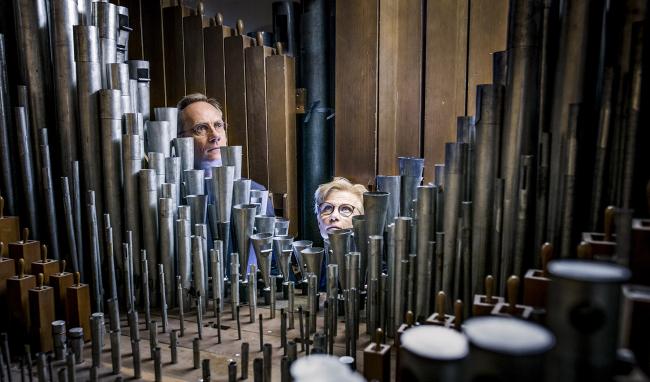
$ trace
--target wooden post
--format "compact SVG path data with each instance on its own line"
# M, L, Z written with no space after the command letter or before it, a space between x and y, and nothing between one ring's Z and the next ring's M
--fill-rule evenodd
M48 253L46 245L43 244L41 247L41 259L32 263L32 274L34 275L43 274L45 284L49 286L49 279L51 275L59 271L59 261L47 258Z
M48 352L53 350L53 344L51 324L55 319L54 292L52 287L44 285L44 274L38 273L38 283L36 287L29 289L28 294L31 323L31 328L32 350L38 352Z
M29 240L29 228L23 228L23 238L19 241L9 243L9 256L17 262L20 258L24 260L24 266L23 271L26 273L31 273L31 264L36 261L40 260L41 256L40 249L40 242L35 240ZM18 273L18 269L16 269L16 273Z
M66 294L67 322L68 327L82 327L84 334L84 340L90 340L90 313L90 291L88 285L80 283L79 271L74 274L74 284L67 288Z

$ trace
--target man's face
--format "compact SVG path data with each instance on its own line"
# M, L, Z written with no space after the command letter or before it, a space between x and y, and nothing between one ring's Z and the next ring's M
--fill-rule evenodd
M222 112L207 102L200 101L192 103L182 111L182 124L183 126L182 137L194 137L194 155L196 163L221 159L219 147L227 145L227 140L225 126L222 117Z
M332 190L327 196L323 202L319 207L319 212L317 217L319 228L321 235L324 239L328 239L328 233L335 229L340 229L353 228L352 217L361 213L361 209L362 202L357 195L347 191L337 190Z

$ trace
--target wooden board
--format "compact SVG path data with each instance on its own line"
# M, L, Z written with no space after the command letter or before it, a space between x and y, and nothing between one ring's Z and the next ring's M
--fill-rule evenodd
M166 104L170 107L174 107L186 95L185 84L185 72L184 51L183 28L183 6L172 6L163 8L164 38L165 76L166 80Z
M269 191L274 194L286 194L283 207L285 217L291 220L289 230L292 235L297 235L298 219L297 168L297 154L295 104L295 58L284 55L273 55L266 58L266 70L268 145Z
M227 105L225 79L224 42L224 38L232 36L233 33L232 28L222 25L215 25L204 28L204 46L205 68L206 96L216 99L221 106L223 114L223 119L227 124Z
M505 50L507 46L507 31L509 7L509 0L471 0L469 36L468 71L467 115L475 115L476 107L476 86L480 84L487 84L492 83L492 52Z
M163 39L162 8L162 4L160 0L148 0L141 1L143 45L144 59L150 61L150 74L151 78L150 87L150 102L151 108L167 106L166 99L166 92L165 69Z
M399 175L399 170L396 157L401 156L420 156L421 129L422 75L422 55L423 47L422 14L424 10L422 0L395 0L380 2L379 40L378 91L378 173L385 175Z
M336 30L335 42L336 46L335 63L335 106L336 110L335 125L335 174L365 185L374 183L376 171L377 111L378 37L379 28L378 23L379 0L359 0L337 3L335 16Z
M205 72L203 36L203 16L199 14L194 14L183 18L183 34L184 46L188 48L184 50L185 68L185 85L187 94L198 93L205 94L206 90L205 85Z
M246 89L247 111L247 119L249 138L248 142L249 152L249 178L269 188L268 153L267 126L267 113L266 68L265 59L273 53L273 48L258 45L252 47L246 48L245 52L246 70Z
M238 145L242 147L242 177L248 177L248 170L249 166L248 157L248 143L246 99L245 63L244 50L253 45L253 39L249 37L240 35L225 38L224 42L226 85L226 96L228 101L226 105L226 112L228 115L228 128L227 132L228 144L232 146Z
M142 13L140 0L126 0L124 5L129 9L129 23L132 30L129 34L128 55L129 55L128 60L143 60L144 56L142 36L142 19L141 17Z
M468 0L441 0L427 3L426 27L424 109L424 132L425 182L433 180L434 170L434 164L444 163L444 146L446 142L455 141L456 133L456 117L465 113L467 42Z

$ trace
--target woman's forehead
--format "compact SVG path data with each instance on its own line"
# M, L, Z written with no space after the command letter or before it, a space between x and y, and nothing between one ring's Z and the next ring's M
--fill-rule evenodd
M354 193L348 191L342 190L332 190L325 196L324 202L326 202L337 205L346 203L358 206L362 204L362 200Z

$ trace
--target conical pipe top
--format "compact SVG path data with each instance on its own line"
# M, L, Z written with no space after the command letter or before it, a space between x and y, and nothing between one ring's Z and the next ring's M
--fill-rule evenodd
M421 178L423 173L424 163L424 159L415 157L398 157L399 169L401 176L409 176Z
M272 248L260 250L260 254L256 253L258 266L260 270L264 284L265 288L269 288L271 281L270 282L271 276L271 266Z
M292 245L294 238L293 236L273 236L273 248L275 255L275 259L280 259L281 254L285 250L292 249Z
M311 247L301 250L301 257L305 265L307 273L315 274L317 278L317 285L320 285L320 279L322 264L323 260L324 248L318 247Z
M386 226L394 221L395 218L399 216L400 210L401 176L396 176L376 175L376 190L390 193L389 198L386 219Z
M347 275L345 271L345 257L350 251L352 235L352 229L335 229L328 234L329 238L330 248L332 252L332 256L329 261L330 264L337 264L339 267L340 281L342 289L347 289Z
M190 214L192 227L196 224L206 224L207 206L207 195L187 195L186 200L190 208L191 213Z
M251 241L256 255L258 255L263 250L268 249L272 249L273 235L270 233L257 233L250 236Z
M275 217L270 216L257 215L255 218L255 233L269 233L273 235L274 231L275 221Z
M218 218L222 222L231 220L231 212L233 196L233 190L234 174L235 168L231 166L212 167L212 181L213 191L212 193L217 206Z
M366 233L368 236L373 235L383 235L386 221L386 216L388 208L389 193L385 192L378 191L374 192L365 192L363 197L364 211L366 223Z
M292 243L294 254L299 265L302 276L304 279L306 276L306 271L304 262L302 258L302 250L313 247L313 242L308 240L299 240Z
M293 250L291 247L287 249L283 249L280 254L278 258L278 267L279 267L285 283L289 281L290 263Z
M258 215L266 215L267 207L268 205L269 191L265 190L250 190L250 202L253 204L258 203L260 204L258 212Z
M403 216L414 217L414 201L417 197L417 188L421 183L424 164L424 159L420 158L406 157L398 157L401 178L400 205L400 215Z
M234 179L236 180L241 178L242 158L242 146L221 146L220 149L221 158L223 166L234 166Z
M233 218L235 226L235 231L240 262L240 272L242 276L246 275L248 269L248 265L250 241L250 237L253 233L254 221L256 206L251 204L241 204L233 206Z

